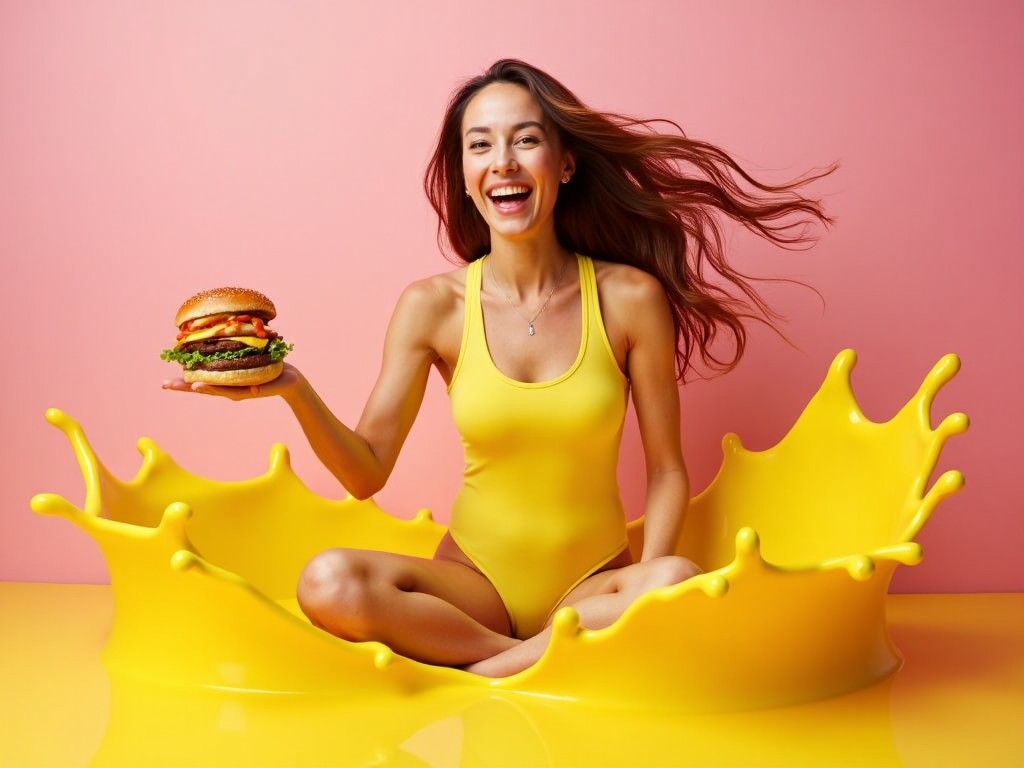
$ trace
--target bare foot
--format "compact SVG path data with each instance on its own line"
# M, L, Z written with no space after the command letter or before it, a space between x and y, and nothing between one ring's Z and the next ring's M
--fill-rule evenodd
M484 677L507 677L523 670L536 660L526 657L520 651L523 647L523 640L516 640L516 644L510 648L488 658L483 658L462 668L466 671Z
M492 678L505 677L521 672L534 664L542 655L550 640L551 634L551 628L547 627L539 634L525 640L519 641L514 646L491 657L466 666L466 671Z

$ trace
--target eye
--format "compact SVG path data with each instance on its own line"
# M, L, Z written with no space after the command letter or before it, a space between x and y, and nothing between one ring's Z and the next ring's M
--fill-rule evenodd
M517 139L515 143L528 146L533 146L539 144L540 142L539 138L531 135L526 135Z
M477 151L482 150L487 148L488 146L487 142L480 140L475 140L468 145L468 149L472 151Z

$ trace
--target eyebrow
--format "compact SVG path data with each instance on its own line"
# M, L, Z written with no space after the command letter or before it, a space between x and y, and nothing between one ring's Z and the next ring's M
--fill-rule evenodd
M517 131L533 127L538 128L543 131L545 131L544 125L540 122L531 120L518 123L513 126L514 131ZM472 133L483 133L487 134L492 133L492 129L485 127L471 127L464 132L464 135L468 135Z

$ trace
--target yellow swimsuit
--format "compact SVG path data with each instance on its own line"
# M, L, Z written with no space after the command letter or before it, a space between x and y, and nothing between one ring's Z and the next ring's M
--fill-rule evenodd
M576 585L620 554L627 545L625 517L617 482L617 461L629 385L617 364L602 323L594 267L589 257L577 256L582 298L582 337L578 356L567 372L547 382L523 383L505 376L494 365L487 346L480 302L482 258L468 265L465 299L465 322L459 359L449 387L454 420L463 442L466 463L463 486L455 501L449 531L460 548L492 582L507 607L515 637L526 638L540 631L557 605Z

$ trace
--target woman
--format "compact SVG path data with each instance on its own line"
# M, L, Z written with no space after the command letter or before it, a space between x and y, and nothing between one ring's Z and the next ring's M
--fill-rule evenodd
M714 146L652 131L650 124L592 112L552 77L522 62L504 59L455 92L424 182L444 234L464 267L409 285L393 311L378 379L354 430L338 421L294 366L273 382L248 391L171 381L165 387L239 399L280 394L292 409L319 458L353 496L366 498L384 486L419 409L432 367L446 381L466 454L465 478L446 533L432 560L343 548L320 553L302 571L298 601L311 622L344 639L381 641L402 654L430 663L459 666L490 677L512 674L536 662L547 644L552 616L561 606L574 606L586 628L607 627L640 594L699 574L699 567L674 553L690 493L680 444L678 382L699 357L711 367L731 368L743 353L745 318L771 319L767 306L722 256L715 215L722 213L780 244L803 242L790 215L827 221L817 204L794 192L806 179L774 188L756 182ZM636 409L646 462L645 538L640 562L632 562L626 539L625 518L615 479L621 429L629 396ZM733 337L732 356L723 359L710 346L720 331ZM717 274L717 285L704 278L707 267Z

